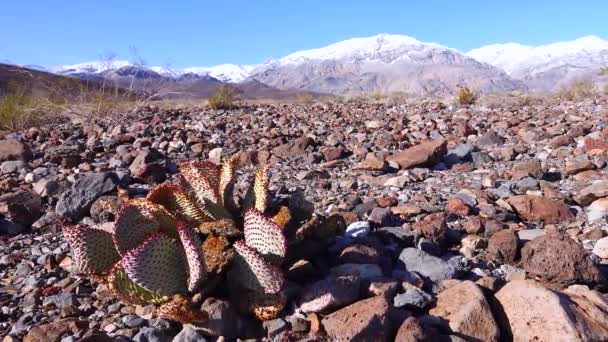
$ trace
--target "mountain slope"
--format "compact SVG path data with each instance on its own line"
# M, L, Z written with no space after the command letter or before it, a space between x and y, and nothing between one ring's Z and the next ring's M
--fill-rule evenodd
M596 79L598 70L603 66L608 65L608 41L596 36L587 36L572 41L562 42L538 46L530 46L512 43L502 44L493 44L469 51L467 55L480 61L503 69L512 77L526 83L530 89L541 91L553 91L576 80L585 79Z
M404 92L418 95L431 94L452 94L458 86L467 86L483 92L499 92L525 89L522 83L511 80L503 71L491 66L483 64L452 49L433 43L424 43L408 36L382 34L372 37L351 39L321 48L297 52L280 59L271 61L252 70L252 78L261 82L280 89L297 89L324 92L339 95L352 95L375 92Z

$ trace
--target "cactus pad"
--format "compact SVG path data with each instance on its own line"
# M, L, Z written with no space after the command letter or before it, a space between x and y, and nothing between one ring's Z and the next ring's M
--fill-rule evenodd
M221 204L228 209L234 209L235 205L232 197L234 184L239 160L239 155L233 155L224 162L221 167L220 171L219 188L219 193L221 198Z
M280 264L285 256L287 247L286 246L287 242L282 228L272 220L266 217L256 209L249 209L245 212L244 223L244 229L245 243L250 247L256 250L273 263Z
M220 171L217 165L209 161L190 161L180 164L179 168L182 176L180 180L184 189L188 192L191 192L199 203L204 203L205 198L215 203L218 203L220 199L219 189L220 181Z
M175 295L171 300L163 304L158 308L157 313L158 317L178 322L184 324L201 324L208 320L209 316L207 312L195 308L187 298L181 295Z
M168 183L164 183L151 190L147 197L149 201L163 206L165 208L179 220L185 220L191 223L198 223L210 220L210 218L204 215L195 203L189 199L187 195L182 188L176 185Z
M193 292L199 287L206 277L206 272L204 264L204 260L201 251L201 243L200 239L193 230L183 223L178 226L178 231L183 249L184 249L188 266L189 273L188 284L188 291Z
M230 244L226 237L219 235L209 234L203 243L202 247L202 251L204 258L206 271L209 273L213 273L217 274L221 273L224 269L232 260L234 256L233 250L229 248Z
M114 246L112 235L105 231L81 225L63 227L63 234L73 251L73 255L80 270L85 273L94 274L99 275L109 273L113 266L120 258L118 253Z
M161 233L155 233L147 238L145 241L125 254L122 259L122 265L131 280L146 290L167 296L186 292L187 277L186 262L184 254L175 240Z
M254 181L252 186L248 190L245 198L244 205L245 208L254 208L258 210L263 213L266 210L268 198L269 175L267 166L261 166L256 172Z
M118 298L125 302L132 304L158 304L167 300L168 298L147 290L136 284L129 278L127 274L121 266L117 265L113 270L108 279L109 286L113 294Z
M284 277L280 268L265 260L263 256L254 249L246 245L244 241L236 241L233 246L237 253L230 272L232 279L239 282L242 286L255 292L276 293L280 291L284 282Z
M131 249L141 244L149 235L158 231L162 231L173 236L177 237L175 218L161 206L145 200L130 200L120 211L115 221L114 240L118 252L123 255Z

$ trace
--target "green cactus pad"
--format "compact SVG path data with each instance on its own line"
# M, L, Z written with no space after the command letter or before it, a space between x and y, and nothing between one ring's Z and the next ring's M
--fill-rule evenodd
M113 241L111 234L105 231L81 225L69 226L63 228L63 234L72 249L75 260L80 270L85 273L101 275L109 273L113 266L120 258Z
M253 248L263 255L268 260L276 264L281 264L285 256L287 248L287 242L282 228L271 219L266 217L259 211L255 209L249 209L245 212L244 219L244 230L245 242L249 247Z
M138 246L134 248L124 255L121 261L123 267L131 280L148 291L154 292L164 296L168 296L180 293L186 293L187 277L187 264L183 251L179 246L177 241L161 233L155 233L150 236Z
M246 245L244 241L236 241L233 246L237 252L229 276L232 280L237 281L244 287L257 292L270 293L276 293L280 291L284 282L284 276L280 268L265 260L263 256L254 249Z
M207 276L206 272L201 248L202 244L201 240L195 232L185 224L183 224L178 226L178 231L183 248L185 252L189 272L188 285L188 291L193 292L200 286Z
M136 305L137 304L143 305L150 304L159 304L165 302L168 298L147 290L138 285L132 281L122 267L119 266L115 267L108 279L108 283L112 291L117 298L125 302Z
M268 200L269 175L267 166L261 166L256 172L255 177L253 183L249 188L245 197L243 208L254 208L258 210L263 213L266 209Z

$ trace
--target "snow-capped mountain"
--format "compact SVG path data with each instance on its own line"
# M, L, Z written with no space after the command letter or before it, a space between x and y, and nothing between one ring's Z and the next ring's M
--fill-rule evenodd
M246 65L222 64L217 66L207 67L191 67L180 69L173 69L163 66L156 66L144 67L164 76L173 76L178 77L185 74L193 74L201 76L210 76L224 82L229 82L236 83L241 81L248 77L250 71L256 66ZM118 70L127 67L133 66L129 61L121 60L114 60L116 61L104 62L96 61L56 67L51 68L51 71L57 73L65 75L94 74L98 74L112 70Z
M513 43L501 44L493 44L469 51L467 55L480 61L501 68L514 78L525 81L533 90L554 90L577 79L594 79L597 75L597 71L603 66L608 65L608 41L596 36L587 36L575 40L538 46L530 46Z
M80 77L95 75L99 77L134 73L142 77L158 75L178 79L193 79L197 77L210 77L223 82L237 83L249 80L259 82L281 89L307 90L337 94L349 94L369 92L386 92L399 91L417 94L432 93L452 93L457 86L468 86L483 92L507 91L529 89L543 91L553 91L577 79L597 78L597 69L608 64L608 41L596 36L589 36L571 41L538 46L531 46L514 43L494 44L472 50L465 54L440 44L425 42L403 35L380 34L375 36L349 39L320 48L298 51L283 57L270 59L258 65L223 64L210 67L189 67L181 69L172 69L164 67L146 67L150 73L133 67L128 61L117 60L110 63L90 62L51 68L52 72Z
M380 92L385 93L398 91L415 94L439 93L444 94L453 92L458 86L469 86L484 92L505 91L523 89L523 85L513 81L502 71L492 66L481 63L455 50L438 44L422 42L411 37L400 35L381 34L372 37L354 38L316 49L299 51L279 59L271 60L252 70L252 77L261 82L280 89L297 89L323 92L341 95L351 95L369 92Z

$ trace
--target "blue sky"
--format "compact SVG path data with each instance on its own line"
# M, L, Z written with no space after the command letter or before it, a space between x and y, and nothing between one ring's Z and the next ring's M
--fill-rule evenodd
M163 65L169 63L174 67L207 66L223 63L253 64L262 62L269 57L280 57L298 50L320 47L343 39L386 33L409 35L423 41L435 42L464 51L490 43L515 42L534 45L574 39L591 33L608 39L608 0L582 1L543 0L479 1L475 0L361 1L304 0L300 1L224 1L220 0L206 1L106 0L102 1L84 0L3 0L0 13L0 61L4 58L16 63L50 66L96 60L101 53L114 52L122 59L129 59L129 47L134 45L149 65Z

